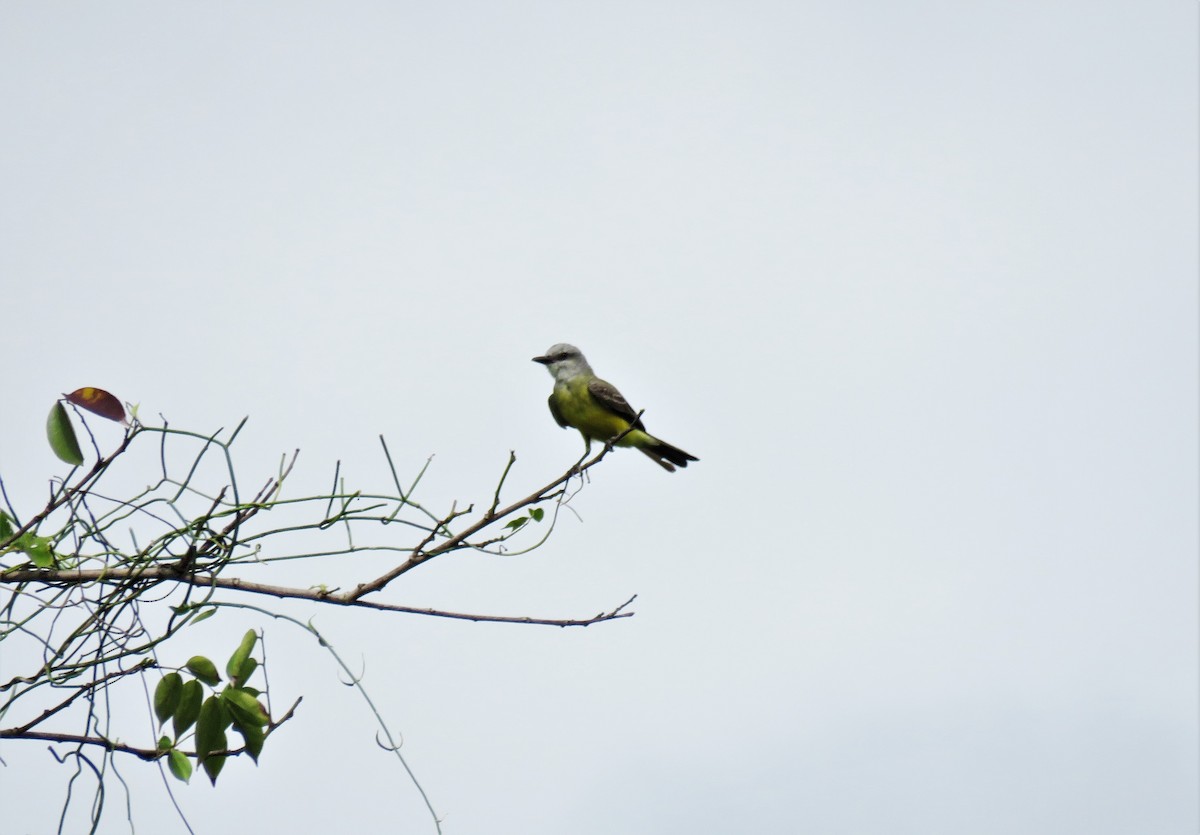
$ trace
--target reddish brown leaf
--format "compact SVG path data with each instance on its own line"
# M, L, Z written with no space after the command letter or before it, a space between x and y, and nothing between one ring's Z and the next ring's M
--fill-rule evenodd
M126 419L125 410L120 400L110 393L101 389L90 387L83 387L65 396L68 401L101 417L118 422L124 423Z

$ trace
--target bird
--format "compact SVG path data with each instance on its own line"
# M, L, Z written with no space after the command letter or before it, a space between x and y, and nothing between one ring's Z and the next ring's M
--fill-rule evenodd
M597 377L581 351L571 344L559 343L550 347L545 354L531 359L545 366L555 381L548 403L551 414L561 428L576 428L584 438L586 447L585 455L591 451L591 440L608 441L627 432L615 445L636 448L669 472L686 467L688 463L699 459L677 447L649 434L635 411L613 385Z

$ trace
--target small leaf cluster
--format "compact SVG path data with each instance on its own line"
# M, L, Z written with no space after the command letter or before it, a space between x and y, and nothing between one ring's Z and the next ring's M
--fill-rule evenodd
M523 527L531 518L536 522L541 522L544 517L544 509L535 507L530 509L529 516L521 516L513 519L504 526L510 530L515 531Z
M26 554L34 565L40 568L50 568L57 562L52 546L52 538L38 536L32 531L27 531L0 552L16 551ZM6 542L12 538L15 532L12 518L6 513L0 510L0 543Z
M188 783L193 771L189 756L178 747L193 726L194 757L214 784L223 766L229 749L227 733L231 726L242 738L246 751L256 763L263 747L270 718L260 699L262 692L246 683L258 668L259 663L251 654L259 636L250 629L228 660L225 670L229 682L221 689L216 689L222 680L214 662L206 656L194 656L184 665L189 678L176 671L166 674L155 689L154 708L160 727L171 718L173 735L162 735L158 741L158 750L166 755L171 773L179 780ZM205 697L205 685L212 691Z

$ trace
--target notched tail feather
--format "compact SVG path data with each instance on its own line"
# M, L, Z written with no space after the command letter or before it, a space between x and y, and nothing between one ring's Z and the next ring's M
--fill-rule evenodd
M674 446L662 441L658 441L652 445L637 447L641 451L669 472L675 472L676 467L685 468L689 461L698 461L698 458Z

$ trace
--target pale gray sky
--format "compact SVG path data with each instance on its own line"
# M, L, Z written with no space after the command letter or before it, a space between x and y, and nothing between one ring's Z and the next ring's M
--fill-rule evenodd
M338 458L357 487L387 487L376 436L384 432L403 473L437 454L422 489L429 505L488 500L509 448L518 451L513 493L549 480L579 454L578 436L558 430L544 406L552 381L530 358L558 340L576 343L646 416L650 429L702 458L675 476L626 451L604 463L545 549L510 561L467 557L426 566L387 594L392 602L506 614L585 617L639 593L636 618L577 631L464 624L297 607L355 661L452 835L572 835L746 832L1097 835L1196 833L1198 822L1197 411L1197 9L1194 3L919 3L5 4L0 8L0 247L6 364L0 475L28 514L59 467L42 441L44 415L58 392L99 385L197 432L252 418L237 448L247 481L271 476L283 451L303 449L296 485L323 489ZM414 789L374 741L370 717L311 643L269 622L273 689L306 697L297 719L269 743L260 767L233 761L215 791L201 779L175 793L198 832L225 832L233 808L243 831L432 832ZM7 833L53 831L68 774L40 746L0 745L0 798ZM138 832L181 833L154 768L125 764ZM226 640L254 622L212 619L196 645ZM305 582L351 583L362 577L332 564ZM128 832L117 796L105 832Z

